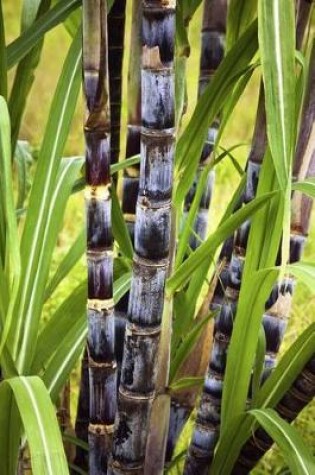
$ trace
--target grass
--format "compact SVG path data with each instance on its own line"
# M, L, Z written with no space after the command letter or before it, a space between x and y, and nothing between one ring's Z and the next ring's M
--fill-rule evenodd
M68 34L63 27L57 27L46 36L41 62L37 72L35 82L28 101L26 112L23 120L20 138L28 140L35 149L40 144L53 94L70 41ZM250 143L257 102L258 78L256 73L236 109L223 137L223 144L226 148L239 143ZM315 309L315 298L302 285L298 285L295 294L291 317L282 350L285 351L303 329L314 319ZM211 210L210 229L214 228L231 197L237 183L237 175L231 162L226 161L217 168L215 192ZM63 228L59 236L57 249L54 258L52 273L83 226L83 198L81 194L70 199ZM190 37L192 48L187 70L194 73L188 75L188 90L189 100L188 109L184 123L187 122L195 106L197 93L197 72L199 67L201 10L200 7L190 27ZM85 276L84 258L57 290L46 306L44 318L48 318L63 299ZM65 151L66 155L82 155L84 150L82 126L82 98L78 105ZM18 35L22 1L3 0L7 43L11 41ZM313 402L301 415L296 423L301 433L315 452L315 430L314 426L315 414L315 405ZM263 461L254 471L254 475L277 474L285 463L278 450L274 448L268 454ZM311 259L315 254L315 225L314 218L305 252L305 259ZM249 150L248 145L235 150L235 155L240 164L244 166ZM126 124L127 108L124 100L122 117L123 125ZM75 370L71 385L77 390L78 374ZM129 4L127 15L127 31L130 31L131 11ZM128 49L125 57L124 76L127 77ZM73 398L72 417L75 413L75 399ZM121 149L124 150L125 136L123 136ZM126 97L126 80L124 86L124 97ZM11 71L10 80L14 77Z

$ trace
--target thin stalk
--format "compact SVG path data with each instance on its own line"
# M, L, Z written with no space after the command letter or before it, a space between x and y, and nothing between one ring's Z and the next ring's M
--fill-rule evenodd
M141 109L141 29L142 7L141 0L133 0L132 21L130 44L130 57L128 75L128 121L126 151L126 158L141 154L140 153ZM123 184L122 205L122 209L132 240L134 237L134 228L137 198L139 189L139 178L140 166L136 166L128 168L124 171ZM125 302L124 314L126 313L128 302L128 296Z
M126 0L115 0L108 16L108 52L109 74L109 84L111 100L110 106L111 120L111 163L115 163L119 161L120 147L121 113L122 87L122 71L124 47L125 21Z
M164 299L165 281L170 263L171 203L174 156L175 150L175 116L174 59L175 35L175 2L163 2L159 1L144 1L142 5L142 85L141 90L142 106L141 157L139 192L136 213L135 236L134 240L135 248L132 280L127 318L117 416L115 424L113 455L109 474L127 473L143 474L144 470L146 445L152 405L155 395L158 355Z
M211 80L222 60L224 56L224 48L226 28L227 4L227 0L205 0L203 14L203 18L201 36L200 77L199 75L198 97L200 97ZM190 240L190 246L194 251L204 239L207 231L209 210L214 182L214 171L211 171L200 203L199 208L194 225L194 230L199 239L193 234ZM218 116L208 130L207 140L204 145L200 159L200 163L196 174L195 181L185 200L185 211L188 212L194 197L198 180L212 153L217 135L220 123Z
M212 460L215 447L219 436L223 383L225 371L228 346L230 341L241 281L241 276L247 242L249 223L247 222L237 231L235 239L233 235L224 244L219 259L221 270L210 308L216 315L213 333L213 345L200 403L197 413L196 424L185 463L184 474L188 475L197 473L201 475L208 473ZM246 187L242 199L244 203L251 201L255 196L258 183L258 177L266 146L266 125L263 88L261 87L257 114L252 146L247 166L247 176Z
M279 415L288 422L292 422L315 396L315 357L314 355L303 369L287 392L275 408ZM245 475L249 473L263 456L273 445L273 441L270 437L264 430L260 428L252 435L243 448L232 472L233 475Z
M142 9L141 0L133 0L132 13L132 23L130 41L130 55L128 77L128 118L127 137L125 157L126 159L140 154L141 109L141 70L140 66L141 60L141 11ZM134 240L134 229L137 198L139 189L139 179L140 165L135 165L124 170L122 196L122 209L124 216L132 241ZM120 379L126 321L126 317L128 308L129 292L128 291L117 304L115 316L116 320L116 347L115 347L117 363L117 382L119 387Z
M306 28L308 24L311 13L312 7L312 0L297 0L297 15L296 38L296 46L298 50L302 49Z
M106 474L107 458L110 450L116 407L116 365L114 344L115 336L114 304L113 299L113 242L111 221L110 130L110 108L108 86L107 25L107 0L83 0L83 76L86 105L86 117L84 129L86 144L86 185L87 247L88 283L88 353L90 390L88 439L89 443L89 475Z
M227 0L204 0L203 17L201 35L201 45L200 68L198 91L198 99L202 94L206 87L210 82L221 62L224 56L224 49L226 26L227 4ZM170 423L167 444L167 450L166 461L171 460L174 448L178 437L195 404L196 392L194 392L192 397L188 398L186 393L183 398L180 394L172 396L171 403ZM214 183L215 174L212 170L208 176L205 188L202 195L194 224L194 233L190 238L190 246L194 251L206 236L208 224L209 211ZM187 215L194 199L198 182L203 171L208 162L213 150L220 123L219 118L217 118L208 130L208 135L201 154L199 166L196 175L194 183L185 200L185 214ZM205 368L199 368L200 374L204 375Z
M57 408L57 417L61 433L63 434L70 433L72 429L71 420L70 407L71 389L70 380L68 380L61 392ZM73 446L70 442L65 442L65 451L68 461L72 461L72 452Z
M86 346L84 353L81 364L81 373L79 393L76 418L75 425L75 429L76 437L84 442L88 443L88 436L89 414L89 380L88 357L88 351ZM76 452L75 457L73 462L75 466L76 466L83 470L88 471L88 455L87 451L80 447L76 445Z

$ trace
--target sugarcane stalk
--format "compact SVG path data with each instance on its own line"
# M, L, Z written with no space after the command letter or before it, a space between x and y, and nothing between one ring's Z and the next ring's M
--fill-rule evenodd
M315 356L313 355L286 393L274 409L282 418L291 423L315 396ZM232 472L233 475L245 475L249 473L263 456L273 445L273 440L262 428L258 428L246 443L241 452Z
M224 56L224 49L226 26L227 4L227 0L205 0L203 14L203 18L201 34L201 45L200 68L198 91L198 97L200 97L211 80L222 60ZM210 171L206 186L200 202L199 208L194 225L195 234L199 237L192 235L190 239L190 246L194 251L204 239L207 231L209 210L214 182L214 171ZM198 180L213 150L220 123L218 116L208 130L207 138L202 151L199 164L194 183L185 200L185 211L187 214L194 198Z
M201 37L201 45L200 70L198 88L198 98L200 97L211 80L222 60L224 55L225 32L226 28L227 0L205 0L204 4ZM171 399L171 407L169 431L167 443L166 461L171 460L173 452L177 439L195 404L196 392L192 393L188 398L186 393L173 395ZM208 224L209 210L214 183L215 173L211 170L208 177L194 224L194 233L190 238L190 246L194 251L206 236ZM207 138L202 151L198 168L194 182L186 197L184 207L184 213L187 215L194 199L197 185L204 168L207 164L212 153L218 130L220 123L218 116L208 130ZM209 340L203 332L203 343L202 347L209 347L207 343ZM199 366L198 370L198 374L204 374L206 368Z
M118 401L118 410L115 426L112 459L109 474L128 473L142 474L144 470L146 442L152 404L155 394L158 354L164 298L164 287L170 260L171 200L174 156L175 150L175 105L174 72L175 22L175 2L151 1L142 2L142 30L141 97L142 109L141 158L139 192L137 203L134 244L135 248L132 279L128 309L121 376Z
M141 154L140 153L141 109L141 29L142 7L141 0L133 0L132 13L132 22L130 42L130 57L128 75L128 120L126 150L126 158ZM126 169L125 168L123 180L122 209L132 240L134 239L134 228L137 198L139 189L139 177L140 167L137 165ZM128 296L126 296L123 311L126 314L128 302Z
M86 118L84 128L86 147L86 188L85 192L87 229L88 302L87 304L88 328L89 398L89 426L88 430L89 452L89 475L105 474L107 469L107 457L110 450L116 407L116 365L114 343L115 329L113 293L113 241L111 225L110 164L110 109L108 84L107 25L107 0L84 0L83 5L83 83L86 102Z
M241 281L241 276L246 247L249 228L249 223L245 222L237 232L235 237L231 236L224 244L219 259L222 268L210 307L212 311L216 313L213 335L213 342L212 349L196 419L196 423L185 462L184 474L189 475L197 473L201 475L208 473L212 460L215 447L219 436L220 426L220 419L223 385L229 341L231 337ZM247 176L246 187L241 201L246 203L252 200L256 193L259 172L266 148L266 124L263 87L261 86L252 146L247 165Z
M109 84L111 100L110 105L111 127L111 163L115 163L119 161L120 147L121 113L122 87L122 71L124 47L125 21L126 0L115 0L108 15L108 53L109 75Z

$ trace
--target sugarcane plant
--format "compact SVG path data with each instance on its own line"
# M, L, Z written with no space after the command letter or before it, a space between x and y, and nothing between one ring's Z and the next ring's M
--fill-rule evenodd
M201 35L201 44L200 67L198 87L198 97L200 97L209 83L219 65L223 58L224 50L226 19L226 12L227 6L226 1L216 1L210 0L204 2ZM184 393L173 396L171 402L170 424L167 445L167 460L171 459L172 454L177 438L195 403L195 393L182 392ZM193 231L189 242L191 249L196 249L201 242L206 238L210 204L213 191L215 175L213 169L207 176L204 190L200 200L199 207L193 227ZM219 118L217 117L211 126L208 131L207 138L202 151L198 168L194 183L186 196L184 209L187 217L195 196L197 184L209 161L212 154L218 131L219 125ZM204 368L200 368L201 375L204 371Z
M305 324L312 312L312 299L303 322L288 317L296 282L302 281L314 292L315 263L305 261L312 251L311 207L314 193L314 73L313 4L307 0L204 0L142 0L62 0L23 0L21 34L14 40L10 28L11 1L0 1L0 420L0 474L11 475L31 470L34 475L79 473L102 474L248 474L276 441L292 475L314 473L314 457L292 422L314 397L315 323ZM34 100L27 100L32 88L42 91L45 80L34 81L35 73L45 71L45 34L61 22L65 26L69 48L38 148L32 127L27 127ZM85 109L84 134L75 110L82 82ZM76 436L68 428L69 386L71 405L77 404ZM85 190L85 228L80 219L69 218L69 207L84 215L78 192ZM85 140L85 158L76 140L66 141L77 129ZM128 103L127 128L121 118L123 104ZM272 457L272 471L280 471L279 460ZM127 138L126 150L119 162L120 146ZM251 144L243 144L251 135L250 123L255 122ZM256 121L249 118L257 101ZM201 52L195 47L201 30ZM71 244L64 253L64 235ZM76 365L83 354L80 376ZM63 158L70 150L79 156ZM302 300L299 287L293 297ZM215 171L216 187L211 186Z

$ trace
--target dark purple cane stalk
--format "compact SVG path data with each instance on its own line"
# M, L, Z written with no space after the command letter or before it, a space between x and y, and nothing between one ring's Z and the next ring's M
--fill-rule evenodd
M277 412L282 418L291 423L299 414L313 399L315 395L315 357L314 354L292 385L275 408ZM245 475L249 473L263 456L273 445L273 440L262 428L258 428L247 442L241 451L240 455L232 471L232 475Z
M83 84L86 103L86 118L84 128L86 147L86 188L85 192L86 204L87 234L88 294L88 352L89 374L89 426L88 430L89 452L89 475L98 475L105 474L107 470L107 458L110 450L116 407L116 365L114 344L115 336L114 304L113 299L113 241L111 225L111 201L110 188L111 184L110 167L110 109L108 85L107 24L107 0L83 0Z
M198 97L200 97L211 80L222 60L224 56L224 49L226 25L227 4L227 0L204 0L203 18L201 34L201 45L200 68L198 91ZM180 395L178 396L173 396L171 400L171 407L169 431L167 443L166 461L171 460L173 452L177 439L195 404L195 397L191 398L184 403ZM205 238L207 233L209 211L214 183L215 174L213 170L209 174L205 189L202 196L194 225L194 229L195 235L191 235L190 240L190 246L194 251ZM199 178L211 155L217 135L220 123L219 118L217 118L208 130L208 135L201 154L199 165L194 182L185 200L185 213L187 214L193 201Z
M224 56L224 49L226 26L227 4L227 0L205 0L203 14L203 19L201 35L200 77L199 75L198 97L200 97L211 80L222 60ZM194 231L198 237L192 235L190 241L191 248L195 250L204 239L207 231L209 209L214 182L214 171L209 173L208 180L200 203L199 208L194 225ZM214 144L217 136L220 123L218 116L209 128L207 138L203 148L198 169L194 183L187 196L185 202L185 211L188 212L194 198L195 192L199 177L203 170L213 150Z
M113 446L113 457L109 470L109 474L143 474L146 444L157 375L157 363L164 298L165 281L170 261L171 204L173 169L175 146L175 110L174 65L175 31L175 2L162 2L158 0L149 0L142 3L142 115L140 179L136 215L134 243L135 247L132 282L129 301L118 403L118 411L115 427Z
M201 474L208 474L216 444L219 436L220 426L220 417L223 385L228 347L230 341L240 286L241 273L246 249L249 224L247 221L238 232L236 240L233 236L226 241L222 249L219 260L223 265L210 307L217 315L215 319L212 350L197 415L195 428L192 437L187 455L184 471L184 475ZM249 202L254 198L258 183L258 177L262 160L264 156L266 145L266 125L263 88L261 88L252 147L247 166L247 177L246 188L242 198L242 202Z
M109 85L111 101L110 102L111 126L111 163L115 163L119 161L120 145L121 115L122 87L122 71L124 47L125 21L126 0L115 0L108 16L108 54L109 76Z

